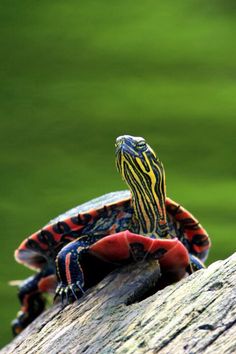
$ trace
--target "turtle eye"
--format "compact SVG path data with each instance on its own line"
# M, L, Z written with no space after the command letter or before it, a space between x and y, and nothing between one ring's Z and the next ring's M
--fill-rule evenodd
M140 149L142 149L146 147L146 142L144 140L140 140L142 141L137 142L137 147Z

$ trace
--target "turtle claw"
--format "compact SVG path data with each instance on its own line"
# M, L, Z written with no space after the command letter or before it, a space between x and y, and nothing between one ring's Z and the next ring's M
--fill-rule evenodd
M54 302L58 297L60 297L62 305L67 305L78 299L85 293L82 286L81 286L80 282L76 281L78 282L71 284L67 285L59 284L56 290L54 298Z
M61 303L63 307L64 305L64 301L66 296L66 292L64 291L62 291L61 296ZM66 304L67 306L67 303Z
M85 292L79 281L77 281L76 284L77 287L81 292L83 295Z
M59 284L56 289L53 301L55 302L57 298L61 296L61 291L62 287L61 284Z
M74 298L78 300L78 297L76 291L77 290L75 284L70 284L69 287L70 290L72 295L73 295Z

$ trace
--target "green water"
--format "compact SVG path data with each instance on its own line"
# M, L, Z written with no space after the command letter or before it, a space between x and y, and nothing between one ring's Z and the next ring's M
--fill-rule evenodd
M105 0L95 1L30 1L2 0L0 4L0 83L0 154L1 182L0 186L1 228L1 255L0 290L1 312L0 345L6 343L11 337L9 323L18 309L16 289L8 286L7 282L12 279L22 279L29 275L30 271L14 262L13 251L25 237L44 225L48 220L72 206L107 192L126 188L114 166L114 142L116 135L127 134L144 136L157 152L164 163L166 171L168 195L188 208L200 219L212 238L212 248L208 263L228 256L235 250L236 174L235 154L236 102L236 48L235 44L236 28L236 2L228 0L210 2L189 0L169 1L121 1L114 3Z

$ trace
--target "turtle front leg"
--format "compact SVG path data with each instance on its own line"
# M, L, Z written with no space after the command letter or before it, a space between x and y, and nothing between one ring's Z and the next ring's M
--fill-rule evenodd
M81 264L81 259L88 251L89 245L93 243L97 240L95 236L83 236L71 242L61 249L57 256L56 261L56 269L58 281L58 284L55 295L55 298L60 296L63 304L64 298L68 304L69 303L76 299L78 299L84 294L85 288L84 273Z
M23 281L19 288L18 297L20 301L21 308L16 317L12 322L12 331L14 336L18 335L21 331L25 328L37 317L44 311L45 307L46 301L43 296L43 292L49 292L55 290L56 284L56 280L55 271L49 268L46 268L40 272L35 275L30 277Z

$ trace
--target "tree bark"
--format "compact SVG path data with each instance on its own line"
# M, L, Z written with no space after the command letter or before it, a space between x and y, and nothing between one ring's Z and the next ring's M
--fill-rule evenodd
M54 353L82 353L91 354L100 353L104 354L113 353L149 353L174 354L219 353L223 354L236 353L236 253L228 259L214 263L206 269L200 271L145 298L151 288L156 287L156 280L159 276L159 267L155 261L144 262L119 269L110 274L97 285L91 289L78 301L63 308L59 303L46 311L0 352L5 354Z

